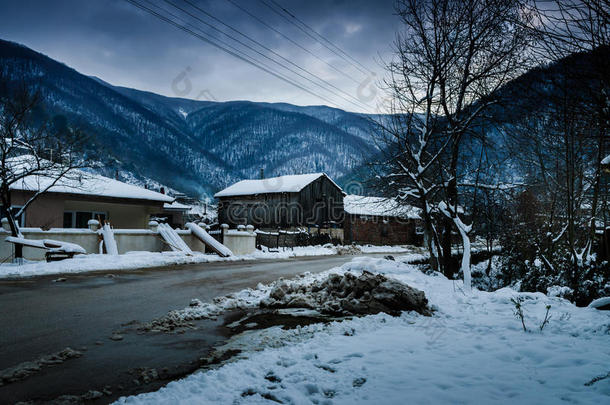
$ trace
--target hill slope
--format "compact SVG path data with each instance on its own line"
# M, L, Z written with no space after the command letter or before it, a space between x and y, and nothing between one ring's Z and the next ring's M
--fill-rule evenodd
M327 107L301 107L284 104L241 102L214 102L165 97L152 93L111 85L99 79L83 75L67 66L21 45L0 40L0 65L4 73L13 81L24 80L28 85L41 91L46 112L49 117L63 114L71 125L79 127L92 137L89 153L94 154L95 158L106 163L105 173L126 172L127 177L144 181L150 179L196 196L209 195L232 182L246 178L255 178L263 167L267 176L314 171L323 171L336 178L346 175L376 151L369 134L369 123L363 116Z

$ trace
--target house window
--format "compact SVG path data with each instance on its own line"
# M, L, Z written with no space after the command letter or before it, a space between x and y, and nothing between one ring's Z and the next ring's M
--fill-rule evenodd
M63 228L88 228L88 221L92 219L100 220L102 223L106 220L107 216L106 212L83 211L65 211L63 219Z

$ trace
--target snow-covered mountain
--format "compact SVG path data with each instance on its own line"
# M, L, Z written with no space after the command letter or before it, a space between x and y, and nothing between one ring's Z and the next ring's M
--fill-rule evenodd
M145 181L150 179L196 196L209 195L230 183L238 180L257 177L262 167L268 176L317 171L322 171L337 179L346 175L375 153L376 149L372 141L369 121L366 116L324 106L300 107L287 104L254 103L245 101L215 102L166 97L148 92L111 85L98 78L86 76L63 64L21 45L0 40L0 68L11 80L24 82L42 92L45 113L48 117L65 116L70 124L80 128L92 138L88 153L106 165L105 174L129 173L129 177Z

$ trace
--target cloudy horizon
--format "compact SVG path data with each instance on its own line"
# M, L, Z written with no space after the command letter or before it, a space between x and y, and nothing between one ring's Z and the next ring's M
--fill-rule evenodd
M331 105L350 111L373 112L376 104L371 87L383 74L382 61L391 57L391 44L399 26L397 17L393 13L393 0L372 3L367 1L320 0L305 3L293 0L261 0L255 1L233 0L135 0L141 4L187 27L198 35L220 39L270 67L301 87L296 87L165 22L124 0L82 2L71 0L52 2L30 0L16 3L2 0L0 22L3 28L0 38L22 44L61 62L84 74L97 77L114 85L129 87L169 96L222 101L239 100L289 103L299 105ZM347 54L332 50L332 45L316 39L315 33L298 27L294 17L304 22ZM219 20L268 48L261 48L247 38L221 24ZM206 23L221 29L226 34L220 34ZM274 64L266 57L279 61L284 67ZM282 12L277 6L283 7L295 17ZM254 48L260 53L245 48L243 43ZM242 44L236 42L227 35L240 40ZM326 81L321 82L309 72Z

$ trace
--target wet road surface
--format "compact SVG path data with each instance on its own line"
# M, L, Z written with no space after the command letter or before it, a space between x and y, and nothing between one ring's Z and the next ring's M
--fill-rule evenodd
M102 391L106 387L107 394L93 402L106 403L122 395L153 390L176 378L189 373L198 368L212 348L227 338L228 330L218 321L206 320L197 322L197 329L181 334L139 334L130 326L138 322L146 322L164 315L169 311L186 307L193 297L206 302L215 297L285 277L289 277L305 272L321 272L349 261L355 256L328 256L267 261L209 263L133 271L107 272L65 275L66 281L54 282L58 275L15 280L0 280L0 370L56 352L68 347L83 352L81 357L67 360L62 364L46 366L29 378L0 386L0 404L28 400L47 401L63 395L81 395L90 390ZM117 331L121 333L122 340L109 339ZM149 378L152 369L155 378Z

